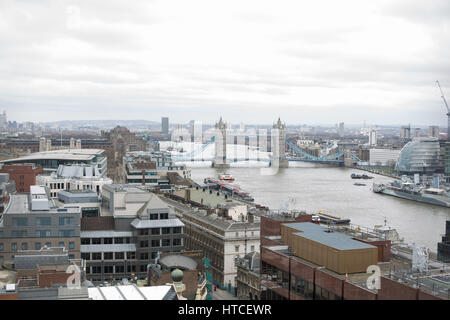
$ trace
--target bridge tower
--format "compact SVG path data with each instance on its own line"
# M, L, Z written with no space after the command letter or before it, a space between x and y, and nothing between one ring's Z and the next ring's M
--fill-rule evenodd
M227 161L226 154L227 156L227 140L226 131L227 127L225 123L220 116L220 120L215 125L216 134L215 135L215 156L213 161L212 166L216 168L229 168L230 164Z
M278 120L275 124L274 122L271 135L271 141L272 159L271 157L272 166L278 166L278 168L286 168L290 165L286 157L286 129L285 124L281 122L279 117Z

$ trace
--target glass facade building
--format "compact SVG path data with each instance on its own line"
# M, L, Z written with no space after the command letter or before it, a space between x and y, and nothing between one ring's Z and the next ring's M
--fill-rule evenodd
M406 174L421 173L426 174L430 174L442 171L442 164L440 160L440 145L438 139L434 138L415 138L414 140L407 143L402 149L398 157L396 165L396 169L399 173Z

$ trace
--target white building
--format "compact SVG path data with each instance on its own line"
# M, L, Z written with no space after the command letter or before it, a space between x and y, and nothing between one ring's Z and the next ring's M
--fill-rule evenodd
M375 146L377 143L377 131L373 129L372 128L369 132L369 145L371 146Z
M384 165L388 165L392 164L396 162L399 154L400 154L400 150L387 149L383 149L371 148L369 151L369 161L371 165L378 165L376 164Z
M58 198L58 192L62 190L86 190L93 191L100 195L103 185L112 184L112 180L101 173L97 166L89 165L72 165L68 166L64 165L60 165L55 173L54 171L49 175L40 175L36 177L36 184L47 186L50 190L50 194L52 198Z

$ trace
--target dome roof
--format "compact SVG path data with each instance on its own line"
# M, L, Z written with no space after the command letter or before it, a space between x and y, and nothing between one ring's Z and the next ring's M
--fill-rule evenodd
M172 280L175 282L181 282L183 278L184 275L182 270L181 270L177 268L178 269L174 269L171 273Z

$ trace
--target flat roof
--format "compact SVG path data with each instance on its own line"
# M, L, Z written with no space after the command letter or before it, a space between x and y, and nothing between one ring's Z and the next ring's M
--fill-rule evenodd
M135 285L118 285L120 286L98 287L88 288L89 298L95 300L164 300L164 299L172 288L172 285L153 286L147 287L138 287Z
M59 150L40 152L33 153L29 155L17 158L0 161L2 163L7 163L19 161L47 160L45 159L52 160L56 159L65 160L76 160L85 161L92 160L96 156L100 155L105 151L101 149L66 149L64 150Z
M46 199L42 199L48 201L49 205L49 210L37 210L31 211L29 205L29 194L11 194L9 205L3 214L29 214L38 212L53 213L68 213L66 212L73 213L80 212L80 207L71 207L59 208L55 206L52 200Z
M298 230L299 232L293 234L322 244L339 250L350 250L361 249L376 248L376 247L353 239L352 237L343 233L335 231L333 232L326 232L327 228L314 223L308 222L301 222L297 223L288 223L282 224L288 227Z

